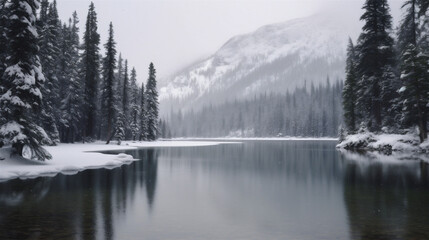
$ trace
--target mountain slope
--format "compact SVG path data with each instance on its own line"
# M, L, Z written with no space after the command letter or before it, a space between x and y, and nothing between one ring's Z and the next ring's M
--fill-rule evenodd
M338 21L338 19L347 19L347 15L341 17L327 14L319 14L308 17L265 26L251 33L234 37L222 46L217 52L207 59L196 64L182 71L178 74L166 80L160 91L160 99L165 109L170 109L169 105L177 108L178 104L186 109L197 108L206 104L215 104L238 98L250 98L265 92L285 92L301 86L306 82L308 87L311 83L317 84L326 82L327 75L332 79L343 78L344 74L346 50L348 36L355 38L359 29L359 22L354 18L350 21Z

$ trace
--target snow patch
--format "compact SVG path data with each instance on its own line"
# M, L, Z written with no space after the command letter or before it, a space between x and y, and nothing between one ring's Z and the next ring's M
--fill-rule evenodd
M376 134L369 132L365 132L363 133L354 134L346 136L342 142L337 145L337 148L343 149L354 150L360 150L377 151L384 152L390 154L393 152L422 152L424 153L429 152L429 143L425 142L420 145L419 138L416 134Z
M134 159L132 156L122 153L115 155L101 153L98 151L121 150L144 148L173 147L187 147L210 146L226 143L219 142L177 141L136 142L127 141L120 145L107 145L101 142L85 144L78 143L74 144L61 144L51 147L44 147L52 154L52 160L47 162L32 161L23 158L13 153L11 147L0 148L0 159L5 159L0 161L0 181L6 181L12 179L19 178L23 179L34 178L42 176L54 176L59 173L67 175L71 175L87 169L105 168L110 169L118 167L124 164L129 164L140 159Z

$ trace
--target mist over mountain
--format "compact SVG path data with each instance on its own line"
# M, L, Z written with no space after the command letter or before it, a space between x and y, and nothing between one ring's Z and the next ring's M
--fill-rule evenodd
M215 53L210 57L187 68L175 75L164 80L160 90L160 99L164 110L168 112L172 105L174 108L181 107L185 110L195 109L208 104L218 104L229 100L250 98L265 92L281 92L291 91L306 84L306 86L324 84L328 76L333 80L342 79L344 75L347 42L349 37L356 38L360 30L360 23L356 14L341 13L337 14L327 13L321 13L312 16L264 26L251 33L233 37L228 41Z

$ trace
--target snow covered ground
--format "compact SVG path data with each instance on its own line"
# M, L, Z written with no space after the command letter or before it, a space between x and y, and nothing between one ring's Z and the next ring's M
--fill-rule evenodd
M45 162L31 161L11 154L12 148L0 148L0 159L4 158L0 163L0 181L5 181L16 178L26 179L29 178L35 178L41 176L54 176L59 173L66 174L75 174L86 169L107 168L111 169L141 159L135 159L131 156L126 154L110 155L100 153L96 151L117 150L122 150L140 148L165 147L188 147L209 146L221 144L225 144L225 142L204 141L168 141L146 142L136 142L126 141L120 146L111 144L107 145L101 142L85 144L80 143L70 144L61 144L57 146L45 148L52 154L53 159Z
M342 142L337 145L337 147L342 149L357 150L379 151L388 153L395 152L416 152L425 153L429 152L429 142L427 141L420 143L419 138L416 134L377 134L366 132L346 136L346 137Z

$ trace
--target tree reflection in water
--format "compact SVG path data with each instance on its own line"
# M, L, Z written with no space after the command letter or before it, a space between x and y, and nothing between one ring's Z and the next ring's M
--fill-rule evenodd
M323 141L250 141L242 144L221 145L208 147L168 148L160 150L140 149L125 152L143 160L112 170L88 170L73 176L59 175L53 178L39 178L31 180L15 180L0 184L0 239L132 239L136 237L151 239L199 239L201 235L214 239L423 239L429 239L429 165L419 160L408 160L406 155L385 156L378 154L363 154L336 151L335 142Z
M422 161L408 160L403 156L384 156L380 154L370 153L358 153L344 151L341 156L346 160L347 165L344 174L344 196L350 229L351 239L429 239L429 191L428 164Z
M106 169L88 170L72 176L67 176L60 174L52 178L44 177L27 180L12 180L0 184L0 239L113 239L115 222L124 214L127 207L127 201L133 201L134 196L139 189L145 188L149 209L153 204L156 187L158 150L149 149L144 151L140 150L136 152L134 156L144 160L135 162L128 166L124 166L111 170Z

